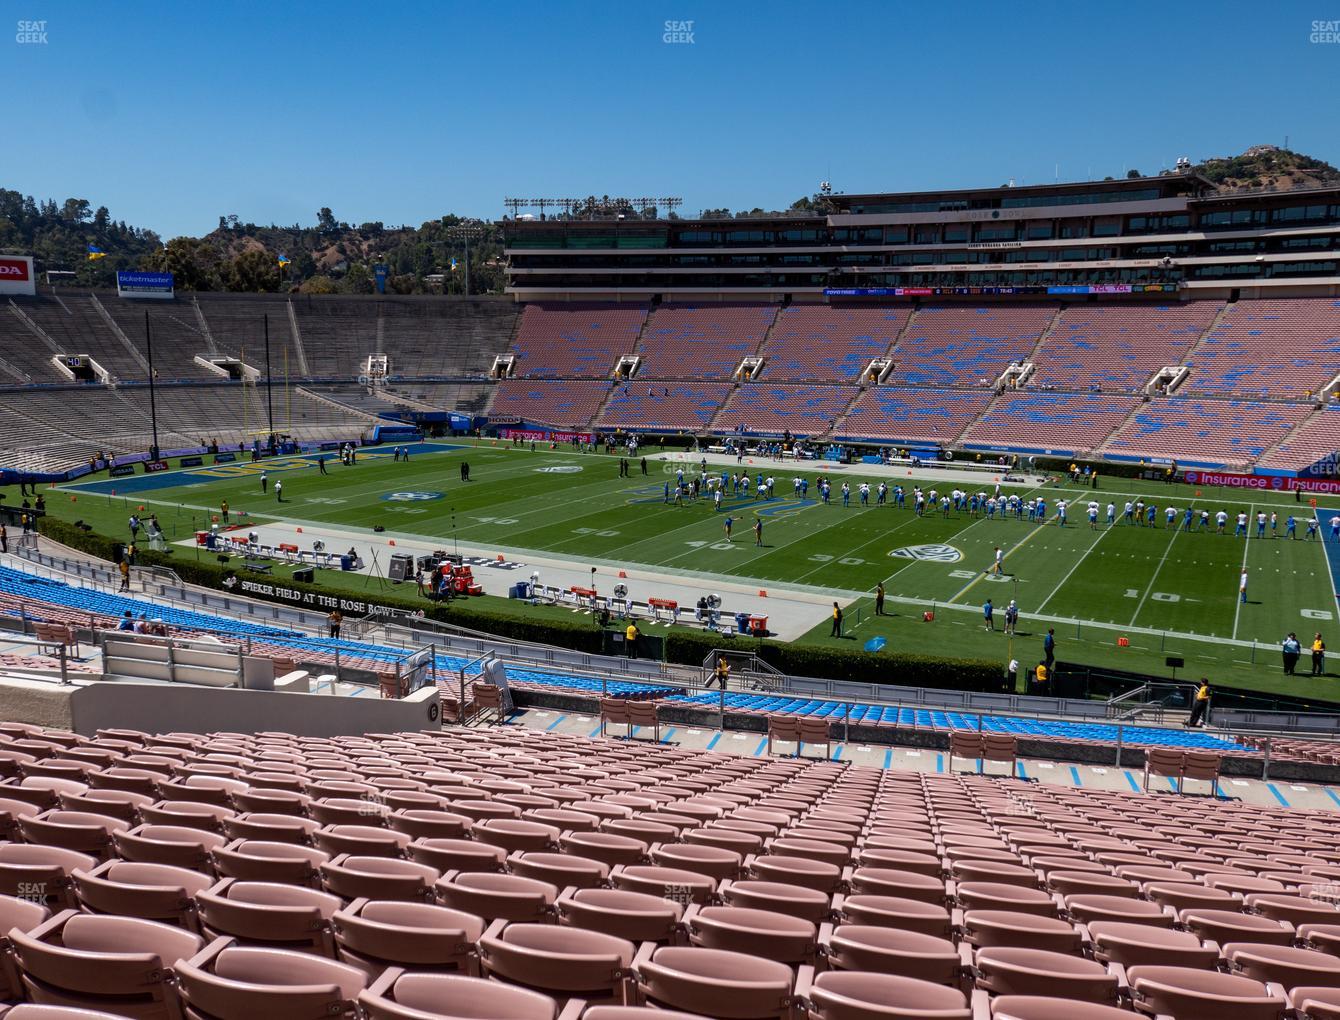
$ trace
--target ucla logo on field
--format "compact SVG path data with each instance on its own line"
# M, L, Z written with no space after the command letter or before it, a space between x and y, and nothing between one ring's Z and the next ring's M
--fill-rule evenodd
M579 465L571 465L564 464L560 465L551 465L538 467L533 470L538 473L555 473L559 474L574 473L578 473L584 469Z
M899 548L890 552L890 557L904 558L916 560L949 563L958 562L963 558L960 550L952 546L941 544L928 544Z
M432 501L443 498L444 493L433 491L399 491L385 494L380 498L385 501L404 502Z

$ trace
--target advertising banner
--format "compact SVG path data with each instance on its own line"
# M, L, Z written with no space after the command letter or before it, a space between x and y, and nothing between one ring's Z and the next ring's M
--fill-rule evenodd
M544 442L551 441L565 443L575 441L584 443L593 442L593 434L588 432L562 431L553 431L530 429L502 429L500 435L506 439L520 439L525 441Z
M1218 486L1233 488L1291 492L1296 491L1333 494L1340 493L1340 479L1330 478L1302 478L1195 471L1186 471L1184 475L1186 482L1193 485Z
M0 295L9 295L32 296L36 295L33 258L29 256L0 255Z
M123 298L171 300L174 295L174 275L170 272L117 271L117 286L118 296Z

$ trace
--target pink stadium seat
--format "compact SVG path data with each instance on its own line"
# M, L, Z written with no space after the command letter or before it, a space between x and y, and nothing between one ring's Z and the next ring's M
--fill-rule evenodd
M1138 392L1144 388L1161 368L1179 365L1211 324L1222 305L1214 301L1190 301L1167 305L1126 303L1066 305L1051 332L1031 359L1036 369L1028 382L1030 388L1044 388Z
M605 305L574 303L528 303L522 310L520 325L512 348L517 360L515 375L533 378L611 378L618 356L633 353L647 315L646 305Z
M921 307L912 318L893 352L895 367L892 380L899 384L919 386L967 386L990 387L1011 363L1025 361L1058 312L1054 305L1002 304L992 306L952 305L929 305Z
M1103 444L1103 453L1127 459L1173 458L1180 464L1245 468L1257 462L1265 452L1285 439L1311 412L1306 405L1222 400L1206 400L1179 396L1170 398L1157 398L1142 406Z
M772 382L824 382L851 383L857 381L871 360L885 356L905 327L911 312L910 306L880 307L794 304L782 309L760 353L766 362L762 378Z
M961 442L970 449L1004 448L1041 452L1055 450L1066 454L1086 452L1098 448L1138 405L1137 397L1101 394L1075 394L1009 390L996 397L981 418L964 433Z
M772 305L696 304L667 303L656 308L646 322L638 351L643 360L637 380L668 379L686 379L729 380L743 358L755 354L777 315L777 307Z
M1186 387L1189 392L1257 398L1269 396L1296 400L1310 398L1340 372L1340 302L1330 298L1289 298L1281 299L1247 299L1228 305L1219 322L1188 355L1185 362L1193 371Z

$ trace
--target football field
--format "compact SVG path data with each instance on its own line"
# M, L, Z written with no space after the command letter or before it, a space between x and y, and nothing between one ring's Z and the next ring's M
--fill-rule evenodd
M1299 691L1280 677L1278 642L1293 630L1307 648L1316 630L1332 638L1338 605L1327 550L1340 557L1340 544L1329 539L1331 510L1321 503L1319 537L1305 541L1309 505L1286 494L1213 490L1105 477L1098 492L1061 482L1016 485L1005 490L1048 502L1047 523L962 511L913 513L911 487L992 491L990 475L977 484L891 477L885 469L757 462L750 471L776 477L774 499L727 495L719 512L708 497L678 505L664 497L682 463L650 459L646 476L632 460L632 477L618 478L618 457L480 444L420 444L407 462L393 461L390 448L363 450L353 468L328 453L323 477L312 455L70 484L76 503L57 496L51 508L63 517L81 517L105 533L123 538L129 511L157 512L171 538L185 538L227 501L234 516L366 530L381 523L387 534L491 546L515 556L530 552L586 565L650 568L709 583L716 578L830 594L847 605L848 640L887 635L891 645L915 650L1004 659L1005 637L985 632L981 607L990 598L1000 630L1006 603L1015 598L1021 611L1019 638L1031 646L1014 653L1027 665L1048 625L1056 628L1061 659L1163 673L1165 655L1185 655L1188 671L1209 672L1246 687ZM908 489L907 507L875 506L874 488L881 479ZM1123 511L1128 498L1158 505L1154 526L1126 524ZM881 580L887 588L889 620L873 617L872 591ZM817 500L817 477L826 471L834 484L831 505ZM1276 528L1258 539L1255 516L1278 514ZM808 640L827 641L828 625L818 610ZM1100 523L1091 529L1085 508L1091 497L1101 503ZM1053 508L1059 499L1072 501L1066 526L1058 524ZM1232 535L1239 512L1249 516L1249 538ZM861 507L856 490L863 480L872 487L869 507ZM807 499L793 493L797 475L809 480ZM1216 534L1214 514L1228 513L1227 534ZM926 627L920 621L928 609L946 626ZM712 475L739 471L733 464L708 465ZM1185 508L1196 511L1192 531L1182 530ZM1296 540L1285 538L1289 515L1297 518ZM1002 573L991 572L996 546L1002 550ZM842 506L841 482L851 485L851 506ZM1175 526L1166 527L1165 507L1177 507ZM1247 601L1239 599L1240 575L1248 574ZM1117 524L1107 525L1107 503L1115 502ZM277 503L272 490L282 479L285 502ZM755 544L754 522L762 521L763 545ZM469 462L470 482L460 480L461 461ZM263 468L271 486L262 494L258 477ZM726 541L725 518L733 520L733 539ZM1200 525L1200 510L1211 513L1209 528Z

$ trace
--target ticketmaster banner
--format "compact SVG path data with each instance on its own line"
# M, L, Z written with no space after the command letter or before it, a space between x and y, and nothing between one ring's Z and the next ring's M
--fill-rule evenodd
M172 272L155 272L117 271L117 288L119 297L135 299L156 299L171 300L174 295L174 277Z

